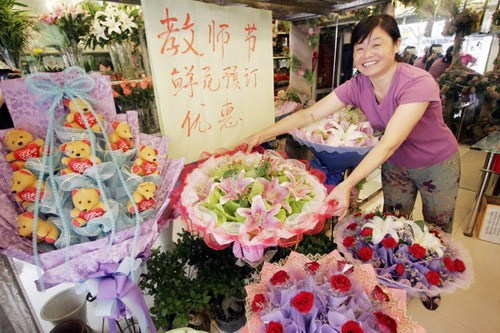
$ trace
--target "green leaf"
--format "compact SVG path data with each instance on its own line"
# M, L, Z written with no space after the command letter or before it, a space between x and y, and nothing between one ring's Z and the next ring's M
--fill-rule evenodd
M280 209L276 215L274 216L282 222L284 222L286 218L286 211L284 209Z
M417 224L420 227L423 232L425 226L425 222L422 220L418 220L413 223Z
M174 320L173 322L173 326L177 328L183 327L187 327L189 323L189 320L187 315L177 315Z
M251 200L254 196L259 195L261 195L263 192L265 187L264 186L260 181L255 181L252 186L252 188L248 196L248 199Z

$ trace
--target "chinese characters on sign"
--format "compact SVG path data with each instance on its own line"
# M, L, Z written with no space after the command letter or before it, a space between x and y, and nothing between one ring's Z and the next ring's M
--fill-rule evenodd
M231 148L237 144L245 137L271 124L274 120L272 72L272 40L271 17L270 12L248 8L216 6L188 0L182 1L143 1L146 31L157 95L159 99L160 118L164 135L171 137L171 152L174 157L185 157L189 161L195 161L201 152L206 151L210 152L222 147Z

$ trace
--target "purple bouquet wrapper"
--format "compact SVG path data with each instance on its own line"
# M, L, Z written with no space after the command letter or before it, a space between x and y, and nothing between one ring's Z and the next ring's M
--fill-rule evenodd
M113 120L129 122L136 145L149 145L159 148L158 160L161 179L156 195L155 216L137 226L115 233L110 243L110 236L94 241L73 245L69 247L45 252L45 247L38 244L40 265L43 272L42 279L46 287L51 287L64 282L80 282L100 271L102 265L121 262L126 256L147 257L152 246L159 234L159 226L165 227L171 219L169 212L170 195L184 166L184 159L171 159L167 158L168 142L167 138L139 133L137 112L133 111L125 114L116 114L109 77L96 74L89 74L95 83L95 89L88 95L96 101L93 105L94 110L103 117L110 133L110 124ZM0 141L0 201L2 205L0 212L0 253L31 263L35 263L32 239L19 237L16 220L17 216L23 212L22 208L14 199L10 191L12 171L5 159L5 148ZM25 83L25 78L0 82L0 88L4 94L15 127L22 128L31 132L35 138L44 138L48 125L46 113L50 103L41 103L37 95L29 91ZM62 103L56 107L55 118L63 116L65 112ZM61 86L63 81L63 73L50 74ZM0 137L4 136L6 130L0 132ZM138 235L134 243L136 231Z

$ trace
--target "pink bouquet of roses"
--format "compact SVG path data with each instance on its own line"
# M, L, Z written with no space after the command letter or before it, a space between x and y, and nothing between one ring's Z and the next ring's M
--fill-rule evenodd
M413 295L424 294L428 296L435 296L443 292L452 292L458 287L466 288L473 282L473 274L470 256L467 251L448 234L438 228L428 225L422 221L414 221L388 214L372 213L364 214L358 213L349 217L342 223L336 226L334 239L337 243L339 251L345 255L348 259L356 262L373 264L380 282L391 287L402 289Z
M372 332L424 332L423 328L410 320L406 315L405 293L400 290L382 287L377 284L375 273L370 265L351 265L343 259L339 252L335 251L325 256L307 257L293 251L283 264L275 264L265 263L260 275L255 282L246 286L247 300L248 331L254 333L267 332L271 333L312 332L351 332L355 333Z
M325 217L331 212L331 206L325 202L326 190L316 177L309 173L303 163L296 160L286 159L274 151L265 151L264 154L257 153L247 154L239 151L234 154L210 158L201 164L188 175L180 198L181 208L184 220L189 230L202 232L207 245L215 249L221 249L233 244L233 251L236 257L244 259L249 262L256 262L262 259L264 249L271 246L294 244L300 240L303 234L319 232L323 226Z

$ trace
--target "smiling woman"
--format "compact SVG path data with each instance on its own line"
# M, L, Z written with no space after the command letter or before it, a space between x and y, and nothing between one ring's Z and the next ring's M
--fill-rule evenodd
M384 134L377 145L371 150L349 176L330 193L329 199L337 200L339 204L336 213L341 219L347 214L350 194L355 185L381 165L384 196L384 212L397 210L400 214L409 215L414 207L417 191L419 191L423 199L423 214L426 221L439 226L450 233L451 229L459 178L459 161L457 151L457 143L452 133L443 121L439 87L431 75L425 71L407 64L398 62L397 54L401 41L401 35L395 19L391 16L383 14L368 17L360 21L353 29L351 43L354 51L353 61L360 74L338 87L330 94L311 107L298 112L263 130L244 140L249 150L254 146L270 138L308 124L338 111L347 105L359 107L376 130L383 130Z

